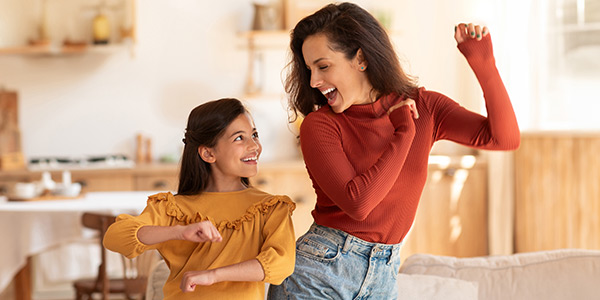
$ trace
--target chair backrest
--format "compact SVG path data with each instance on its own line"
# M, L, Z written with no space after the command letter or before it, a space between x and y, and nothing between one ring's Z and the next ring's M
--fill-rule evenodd
M101 290L104 297L106 297L109 293L109 279L107 275L106 268L106 249L103 247L102 242L105 234L109 226L114 223L116 218L115 216L88 212L83 214L82 219L82 225L87 228L94 229L99 231L99 242L101 249L101 263L98 269L98 274L96 280L96 289Z
M148 250L133 259L129 259L122 255L124 272L125 294L131 300L137 296L144 296L146 291L149 276L152 268L156 261L161 259L156 250Z
M151 268L156 261L161 259L156 250L149 250L132 259L121 256L123 264L123 279L125 294L128 299L143 298L146 291L147 281ZM101 263L98 270L98 276L96 282L96 288L102 291L103 295L108 296L110 287L106 269L106 250L102 244L105 234L109 226L115 222L116 216L89 212L82 215L82 225L87 228L98 230L99 234L101 251Z

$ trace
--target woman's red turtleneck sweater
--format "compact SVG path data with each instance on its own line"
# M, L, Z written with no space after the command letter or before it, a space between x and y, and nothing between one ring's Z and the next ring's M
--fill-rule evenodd
M487 117L469 111L442 94L419 88L415 100L420 119L413 119L408 108L404 106L395 110L388 116L386 108L402 99L394 95L384 96L372 104L352 106L342 113L336 114L327 105L307 116L301 126L300 139L303 156L317 196L317 204L312 214L317 224L338 229L370 242L393 244L401 242L412 225L427 175L428 159L434 141L445 139L476 148L491 150L515 150L520 144L520 134L515 115L508 95L495 65L490 35L488 35L480 41L470 39L458 45L474 72L482 88L487 108Z

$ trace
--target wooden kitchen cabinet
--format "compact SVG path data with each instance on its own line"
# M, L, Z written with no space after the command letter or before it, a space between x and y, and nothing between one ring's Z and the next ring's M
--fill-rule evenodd
M401 254L404 258L416 253L424 253L462 257L479 256L488 255L487 164L483 157L467 156L448 157L449 165L441 167L435 164L430 164L428 177L419 206L414 226L404 242ZM288 195L297 205L293 218L297 237L305 233L313 222L311 212L316 204L316 196L310 179L302 161L293 162L261 164L258 175L250 180L253 185L270 193ZM470 164L465 164L461 157L473 158Z
M472 167L465 167L458 164L452 163L446 167L440 167L434 164L429 164L428 177L419 205L414 223L402 246L401 255L403 260L411 255L417 253L462 257L483 256L488 255L488 236L487 185L487 163L480 158L479 158Z
M178 164L141 164L132 168L112 169L73 169L69 170L71 174L72 182L79 182L82 186L82 193L88 192L107 191L176 191L178 174ZM0 171L0 194L10 195L15 183L20 182L32 182L39 181L42 175L41 171L16 170L14 171ZM54 170L50 172L52 179L56 182L61 182L62 178L62 170Z
M171 176L167 175L140 175L135 177L135 190L142 191L167 191L176 192L178 185L177 175L175 174Z
M84 171L71 171L72 177L72 182L79 182L82 186L82 193L88 192L105 191L128 191L133 190L134 184L133 176L130 172L118 170L119 171L111 170L86 170ZM61 172L53 172L52 176L54 181L60 181Z
M451 164L441 167L430 163L428 177L419 206L413 228L405 240L401 254L403 258L415 253L426 253L462 257L488 255L487 212L487 163L480 158L471 166L461 166L460 160L452 158ZM268 162L259 164L259 174L250 179L252 185L269 193L289 196L298 205L292 216L294 223L297 238L307 231L313 221L311 213L316 203L316 196L303 161L297 160L282 162ZM72 170L72 181L84 183L83 192L116 190L165 191L176 191L179 168L177 164L142 164L129 169ZM41 179L41 172L12 171L0 173L0 186L16 182L35 181ZM61 171L52 172L52 178L56 181L60 181Z
M138 166L134 172L134 189L140 191L168 191L175 192L177 191L179 174L179 166L176 164L147 164Z
M178 182L178 171L179 169L177 164L141 164L129 169L116 169L98 170L72 171L73 182L78 182L82 183L83 191L135 191L176 191ZM61 178L53 176L53 178Z
M263 163L259 165L259 171L258 175L250 179L252 185L262 190L272 194L285 195L289 196L296 204L296 209L292 216L296 237L298 237L306 232L309 228L313 221L311 212L314 208L316 201L316 196L303 161L299 160L298 161Z
M600 249L600 159L598 155L600 147L600 133L554 132L522 133L520 148L515 153L514 159L515 179L515 252L529 252L565 248Z
M2 176L3 171L0 171L0 195L9 195L12 191L12 189L16 183L21 182L26 182L30 181L28 176L26 174L22 174L11 176Z

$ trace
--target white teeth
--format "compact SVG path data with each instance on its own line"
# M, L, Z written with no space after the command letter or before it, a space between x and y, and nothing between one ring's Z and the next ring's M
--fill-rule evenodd
M245 162L252 161L256 161L257 159L257 157L248 157L250 158L245 158L241 160Z
M334 87L327 89L328 90L321 91L323 95L325 95L329 93L334 91L336 88L332 88Z

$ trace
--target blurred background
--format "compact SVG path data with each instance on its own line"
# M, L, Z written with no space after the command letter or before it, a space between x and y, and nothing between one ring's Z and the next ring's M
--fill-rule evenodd
M136 133L142 133L152 138L154 154L158 157L179 155L187 115L191 109L202 102L224 97L236 97L250 101L249 91L262 100L274 101L269 109L256 107L256 122L271 118L260 130L279 137L287 134L270 131L287 131L282 80L282 71L287 61L287 32L293 21L285 22L284 0L275 1L274 9L262 10L263 27L278 33L255 46L259 53L249 56L247 31L253 30L255 11L253 1L240 0L219 2L185 1L168 2L148 0L134 6L127 0L1 0L0 5L0 47L5 49L37 42L48 43L51 50L45 54L0 54L0 86L18 92L19 106L18 110L23 152L26 157L100 155L111 153L134 154ZM455 46L452 34L454 24L461 22L472 22L487 25L492 33L499 68L511 95L522 130L598 129L600 124L594 114L599 105L597 99L600 57L598 53L598 24L600 17L598 1L564 0L540 1L435 1L365 1L356 1L387 24L399 54L408 71L419 78L419 83L429 89L441 91L468 107L480 111L482 102L478 86ZM66 43L92 43L94 35L92 21L102 13L110 22L109 49L84 51L72 54L59 52L57 48ZM276 148L263 154L265 159L295 156L293 147ZM298 1L296 13L318 7L328 1ZM135 39L123 35L120 30L134 28ZM254 85L248 86L248 71L253 71ZM301 17L288 12L290 21Z
M38 181L47 170L57 182L62 171L71 170L74 182L82 183L84 191L174 190L186 119L191 109L204 102L226 97L243 99L253 114L263 145L261 172L254 183L273 193L289 194L300 204L295 216L297 234L310 225L314 196L297 147L297 124L288 123L287 102L282 83L288 58L289 32L298 20L330 2L318 0L223 0L219 1L97 0L0 0L0 198L11 200L17 183ZM497 66L511 97L523 135L521 149L512 153L475 151L450 143L436 143L430 161L430 174L413 230L405 243L403 256L418 252L462 256L489 255L562 248L600 248L600 120L600 1L596 0L376 0L353 1L371 12L388 30L404 69L428 89L442 92L471 110L485 114L484 98L475 77L456 47L453 34L455 24L471 22L488 26L492 36ZM65 252L53 245L51 254L33 252L37 298L58 299L72 292L67 281L82 274L70 275L55 292L49 270L57 267L42 262L55 261ZM80 253L81 248L70 248L69 253ZM70 269L78 268L77 262L69 262Z

